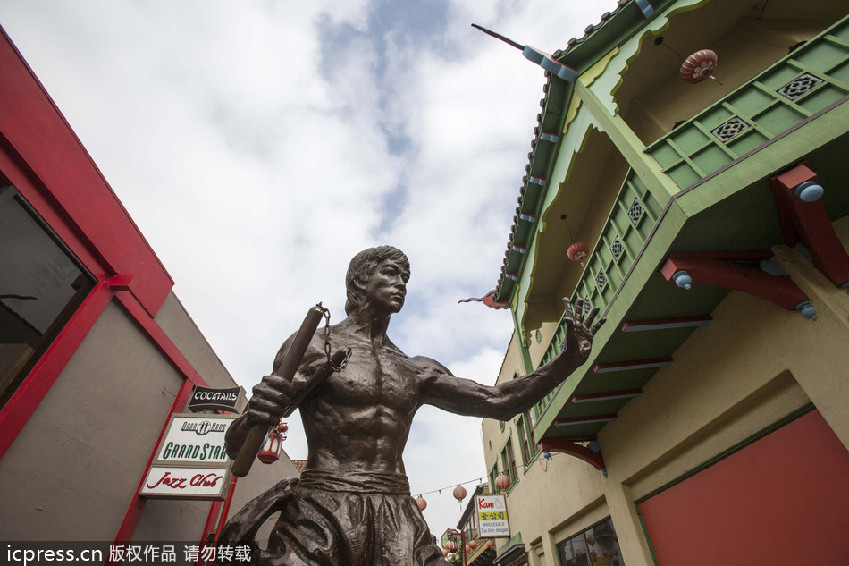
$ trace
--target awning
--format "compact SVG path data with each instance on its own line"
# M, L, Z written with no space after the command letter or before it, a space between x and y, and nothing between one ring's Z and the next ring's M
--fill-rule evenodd
M498 565L505 559L514 557L518 557L519 554L523 554L525 546L524 544L516 544L511 546L505 551L494 559L493 562L494 564Z

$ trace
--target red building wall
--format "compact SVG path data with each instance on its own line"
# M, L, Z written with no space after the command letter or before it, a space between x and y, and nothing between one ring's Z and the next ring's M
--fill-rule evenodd
M849 564L849 463L849 454L819 413L812 411L714 464L693 476L640 503L639 507L656 559L660 565L715 566L734 566L812 564L824 566L839 566Z

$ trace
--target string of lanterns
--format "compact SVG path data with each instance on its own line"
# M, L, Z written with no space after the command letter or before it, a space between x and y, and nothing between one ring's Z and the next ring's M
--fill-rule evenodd
M464 485L475 482L481 482L483 478L479 477L457 484L452 491L452 495L461 503L465 498L468 493ZM423 496L435 493L442 493L442 491L450 488L452 486L447 486L440 488L429 491L421 492L416 498L416 504L422 512L426 508L427 503Z
M452 492L453 497L460 503L466 498L468 491L463 485L474 482L480 482L484 479L480 477L456 485ZM427 502L423 496L435 493L442 493L442 491L447 489L451 486L448 486L434 490L420 493L416 498L416 503L420 510L424 511L427 506ZM495 487L502 492L506 491L511 485L510 477L501 472L495 481Z

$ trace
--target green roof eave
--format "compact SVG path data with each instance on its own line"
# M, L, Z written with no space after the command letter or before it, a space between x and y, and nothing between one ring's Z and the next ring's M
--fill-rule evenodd
M587 28L587 34L582 40L572 40L566 50L555 54L557 60L577 70L580 75L592 66L614 48L623 44L645 27L648 21L634 1L620 7L600 24ZM653 19L662 11L674 4L677 0L649 0L654 11Z
M545 193L549 188L549 179L555 163L560 141L553 143L543 141L540 135L544 133L554 133L561 137L568 107L575 91L574 83L564 81L552 74L546 73L548 79L535 133L533 145L523 182L518 208L505 259L496 288L495 298L499 300L513 299L518 283L513 277L520 279L526 263L527 254L536 233ZM582 40L572 40L566 50L555 53L557 59L578 71L579 76L593 66L612 49L624 43L646 26L647 20L632 0L622 5L599 24L587 28L587 34ZM655 16L677 0L652 0ZM519 215L531 215L536 219L530 223L518 221ZM540 187L533 179L545 178L545 185Z

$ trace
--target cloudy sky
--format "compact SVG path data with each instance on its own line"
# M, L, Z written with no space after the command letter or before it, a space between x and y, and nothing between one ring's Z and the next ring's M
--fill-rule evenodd
M249 390L267 372L280 343L298 327L307 309L321 300L337 322L344 318L344 276L348 261L358 250L378 244L394 244L410 256L412 273L406 307L390 325L390 336L406 353L437 358L456 374L489 384L495 382L512 329L510 311L489 309L477 303L457 304L458 299L481 296L495 286L505 248L544 85L544 73L514 49L469 27L473 22L551 53L616 6L616 0L309 0L145 0L0 0L0 22L53 98L175 281L175 291L237 382ZM460 507L450 494L452 485L486 476L479 422L426 407L418 412L405 455L412 493L450 488L427 496L426 517L435 536L456 525ZM306 458L306 447L297 416L284 447L293 459Z

